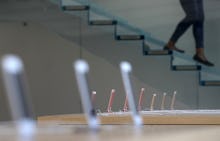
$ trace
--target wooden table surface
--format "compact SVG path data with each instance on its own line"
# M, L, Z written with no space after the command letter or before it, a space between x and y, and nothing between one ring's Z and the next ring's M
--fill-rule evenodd
M180 111L164 112L160 112L154 111L156 112L142 112L141 115L143 118L144 124L149 125L220 125L220 115L218 112L214 111L198 111L194 112L190 111ZM59 124L87 124L86 120L83 114L68 114L64 115L56 115L42 116L38 117L38 122L55 122ZM131 117L129 113L102 113L97 115L100 120L100 124L109 125L111 125L132 124L133 122Z
M141 114L144 120L145 125L140 127L136 127L133 125L130 113L104 113L98 114L101 124L99 129L94 131L88 128L85 118L83 114L76 114L56 115L44 116L38 117L37 124L37 131L34 137L35 141L73 141L77 140L82 141L129 141L146 141L144 140L151 141L209 141L207 140L216 141L220 141L220 117L218 112L201 112L177 111L169 112L147 112L147 115L144 111ZM16 133L15 127L12 125L4 124L0 126L0 139L4 141L13 141L18 139L19 137Z

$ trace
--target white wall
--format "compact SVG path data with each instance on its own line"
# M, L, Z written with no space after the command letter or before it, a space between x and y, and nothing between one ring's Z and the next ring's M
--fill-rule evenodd
M0 23L0 56L10 53L20 55L24 62L30 88L30 92L34 106L34 110L37 115L42 114L74 112L80 112L79 98L74 80L75 79L72 68L72 61L79 57L79 49L73 43L67 42L63 39L59 37L55 34L48 32L46 28L32 23L28 23L28 26L24 26L19 22L7 22L3 23ZM1 104L0 108L1 114L0 114L2 119L7 119L8 116L6 108L7 106L5 98L5 93L2 84L2 78L1 81L1 85L0 94Z

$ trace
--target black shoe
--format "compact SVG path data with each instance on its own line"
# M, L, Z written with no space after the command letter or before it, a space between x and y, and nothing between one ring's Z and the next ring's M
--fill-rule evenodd
M198 55L194 55L193 59L198 62L207 66L213 66L215 65L207 60L204 60L199 57Z
M180 49L176 47L175 47L172 49L171 49L166 46L162 49L172 51L176 51L180 53L184 53L185 51Z

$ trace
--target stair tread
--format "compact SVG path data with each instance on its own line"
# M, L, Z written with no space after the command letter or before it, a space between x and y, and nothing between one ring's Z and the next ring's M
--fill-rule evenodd
M149 50L144 50L144 54L147 55L171 55L172 53L172 51L164 50L163 49L159 50L161 49L155 50L147 49Z
M117 23L117 21L115 20L91 20L89 21L90 25L116 25Z
M220 86L220 80L201 80L200 83L201 81L201 85L206 86Z
M199 65L172 65L172 69L175 70L187 70L191 71L196 70L194 71L201 70L201 66Z
M115 37L119 40L143 40L145 38L144 35L136 35L128 34L124 34L122 35L118 35Z
M71 5L67 6L62 6L62 9L66 11L71 11L84 10L88 10L89 8L89 6L87 5Z

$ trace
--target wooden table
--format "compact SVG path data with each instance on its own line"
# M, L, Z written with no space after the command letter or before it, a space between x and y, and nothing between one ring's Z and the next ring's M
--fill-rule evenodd
M83 114L50 115L38 117L38 132L35 138L38 141L70 141L74 140L87 141L129 141L146 141L144 140L151 141L208 141L206 140L219 141L220 139L220 116L219 111L214 110L189 111L186 110L182 111L175 110L171 111L142 111L141 115L144 121L144 125L140 127L135 127L133 124L132 119L129 112L105 113L99 113L98 116L101 122L100 129L96 131L92 131L88 128L87 123ZM11 141L9 135L6 140Z
M155 111L141 112L141 116L143 117L144 124L147 125L220 125L220 115L218 110L200 110L195 111L189 110L175 110L177 111L171 110L173 111ZM87 124L85 117L81 114L68 114L64 115L54 115L44 116L38 117L38 121L39 123L46 122L55 122L59 124ZM100 124L107 125L114 125L129 124L133 124L132 119L130 115L130 113L126 112L119 112L115 113L104 113L98 114L98 118L100 119Z

